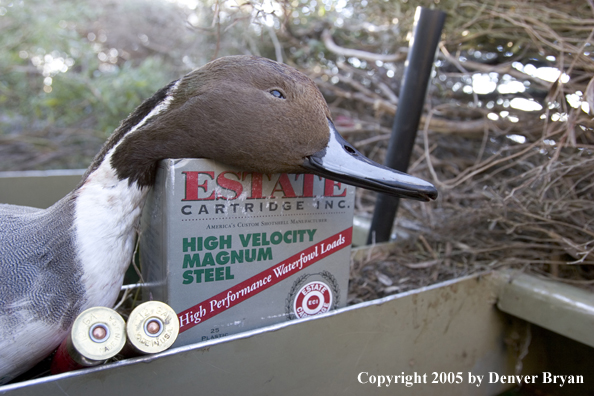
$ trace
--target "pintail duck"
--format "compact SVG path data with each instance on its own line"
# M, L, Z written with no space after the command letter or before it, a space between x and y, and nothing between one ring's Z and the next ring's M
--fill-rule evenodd
M312 173L354 185L417 200L430 200L437 196L436 188L423 180L392 170L370 161L349 144L336 132L326 103L313 81L293 68L267 59L249 56L234 56L217 59L164 87L138 107L115 131L98 154L75 190L46 210L0 204L0 383L6 382L28 369L48 355L60 344L78 314L92 306L114 306L135 247L136 231L147 192L154 183L158 160L169 158L209 158L250 171L265 173Z

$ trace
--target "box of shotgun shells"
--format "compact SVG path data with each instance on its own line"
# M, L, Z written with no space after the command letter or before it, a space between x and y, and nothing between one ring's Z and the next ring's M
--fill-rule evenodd
M302 318L326 312L346 304L354 199L354 187L310 174L277 174L269 175L241 171L206 159L179 159L160 161L155 187L150 194L143 212L140 241L140 257L144 281L150 285L147 298L165 302L177 312L180 323L180 334L175 346L205 341L297 318Z

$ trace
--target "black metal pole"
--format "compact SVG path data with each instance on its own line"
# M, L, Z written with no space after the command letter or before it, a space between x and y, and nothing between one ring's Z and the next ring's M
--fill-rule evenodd
M403 172L407 171L421 116L434 58L441 34L446 14L441 11L418 7L415 16L415 20L403 77L398 106L394 120L391 136L384 164L389 167ZM378 194L375 208L367 243L389 241L400 199L384 194Z

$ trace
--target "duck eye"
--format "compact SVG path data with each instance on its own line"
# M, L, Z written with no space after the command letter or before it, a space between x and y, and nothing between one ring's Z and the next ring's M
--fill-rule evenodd
M275 97L281 99L285 99L285 97L282 92L281 92L278 90L273 90L269 92Z

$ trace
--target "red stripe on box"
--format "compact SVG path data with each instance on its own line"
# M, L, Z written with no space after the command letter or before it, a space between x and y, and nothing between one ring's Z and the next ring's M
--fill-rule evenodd
M352 237L352 226L345 230L317 243L256 275L194 306L185 310L178 314L180 325L180 333L184 332L212 317L254 296L281 281L295 274L322 259L350 245Z

